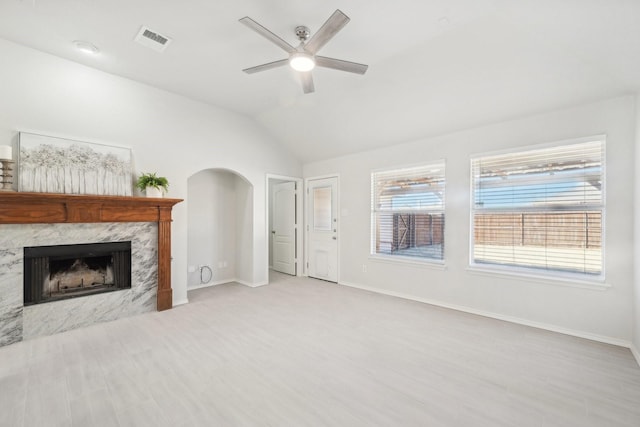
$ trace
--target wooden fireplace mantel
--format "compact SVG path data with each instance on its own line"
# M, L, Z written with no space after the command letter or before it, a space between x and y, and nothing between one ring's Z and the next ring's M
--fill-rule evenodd
M44 193L13 192L0 192L0 224L69 223L143 222L158 222L158 275L157 310L161 311L172 308L171 267L171 212L174 205L182 201L182 199L111 196L77 195Z

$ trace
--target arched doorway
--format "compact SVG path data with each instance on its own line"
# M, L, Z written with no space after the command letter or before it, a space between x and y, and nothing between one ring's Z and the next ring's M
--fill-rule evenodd
M198 172L187 179L187 216L188 220L187 231L187 262L188 266L187 289L193 289L234 281L251 284L253 275L253 185L242 176L233 171L224 169L207 169Z

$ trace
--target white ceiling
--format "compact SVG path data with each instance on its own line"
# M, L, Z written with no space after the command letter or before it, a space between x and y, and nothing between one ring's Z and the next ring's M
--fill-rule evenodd
M355 0L154 0L0 0L0 37L86 65L245 114L259 121L273 137L288 146L302 161L307 162L554 109L625 93L636 92L640 87L640 0L401 0L387 1ZM298 25L307 25L312 33L338 8L352 19L322 50L320 54L370 65L364 76L325 69L313 70L316 93L304 95L293 71L285 67L250 75L240 72L245 68L287 57L286 53L237 21L248 15L295 46L297 40L292 30ZM164 53L157 53L132 41L143 24L174 40ZM89 40L102 50L99 56L89 57L74 49L73 40Z

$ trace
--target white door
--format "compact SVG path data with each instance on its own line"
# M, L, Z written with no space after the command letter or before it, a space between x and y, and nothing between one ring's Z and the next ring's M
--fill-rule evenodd
M337 177L329 177L331 178L313 179L308 181L307 191L308 197L307 211L308 247L308 276L334 282L338 280L338 248L337 243L338 235L337 212Z
M284 182L273 186L272 196L273 210L272 228L273 246L273 269L280 272L296 276L296 182Z

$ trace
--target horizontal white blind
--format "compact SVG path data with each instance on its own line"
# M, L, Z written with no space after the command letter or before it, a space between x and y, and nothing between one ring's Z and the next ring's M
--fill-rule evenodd
M596 275L602 274L602 239L604 202L603 195L603 140L592 141L504 154L472 158L473 200L473 250L472 259L474 263L510 265L538 269Z
M472 169L474 188L474 203L476 208L532 208L569 207L589 205L601 206L602 202L602 141L595 141L584 143L499 155L478 157L472 160Z
M373 254L379 254L423 258L442 259L444 243L444 215L445 169L444 160L416 167L374 172L371 177L372 211L372 225L371 246Z

